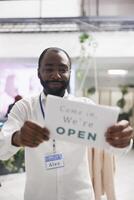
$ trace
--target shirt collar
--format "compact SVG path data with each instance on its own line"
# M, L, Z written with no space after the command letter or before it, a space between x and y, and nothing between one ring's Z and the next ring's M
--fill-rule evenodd
M41 102L45 102L46 101L46 97L47 97L42 90L41 95ZM65 94L64 94L63 98L67 98L69 94L67 90L65 90Z

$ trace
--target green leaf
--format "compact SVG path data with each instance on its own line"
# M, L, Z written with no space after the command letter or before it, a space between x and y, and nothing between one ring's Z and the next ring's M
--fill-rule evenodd
M84 43L89 37L90 36L86 33L82 33L79 38L80 42L80 43Z
M126 103L125 99L123 98L121 98L121 99L117 101L117 106L121 107L119 108L124 108L124 107Z
M95 87L92 87L88 89L87 92L90 96L91 95L95 93Z

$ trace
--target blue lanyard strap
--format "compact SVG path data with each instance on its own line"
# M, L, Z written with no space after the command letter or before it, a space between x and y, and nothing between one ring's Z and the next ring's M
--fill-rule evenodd
M41 95L40 93L39 99L40 107L42 114L42 115L45 120L45 114L42 103L41 99ZM55 139L53 139L53 152L55 153L56 152L56 148Z
M45 115L42 103L41 99L41 95L40 93L39 99L40 107L42 114L42 115L45 120Z

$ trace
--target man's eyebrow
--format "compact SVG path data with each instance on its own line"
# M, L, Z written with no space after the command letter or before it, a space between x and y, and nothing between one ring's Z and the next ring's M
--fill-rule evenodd
M44 66L52 66L56 65L56 66L68 68L68 66L67 65L63 63L59 64L47 63L46 62Z
M66 67L67 68L69 67L65 64L61 64L63 63L59 64L59 66Z
M55 64L50 63L46 63L45 66L53 66Z

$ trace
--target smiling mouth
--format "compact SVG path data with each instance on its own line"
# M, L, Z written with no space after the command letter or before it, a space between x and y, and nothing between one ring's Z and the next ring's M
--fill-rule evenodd
M63 86L63 83L59 82L49 82L48 85L50 88L54 88L52 87L58 88Z

